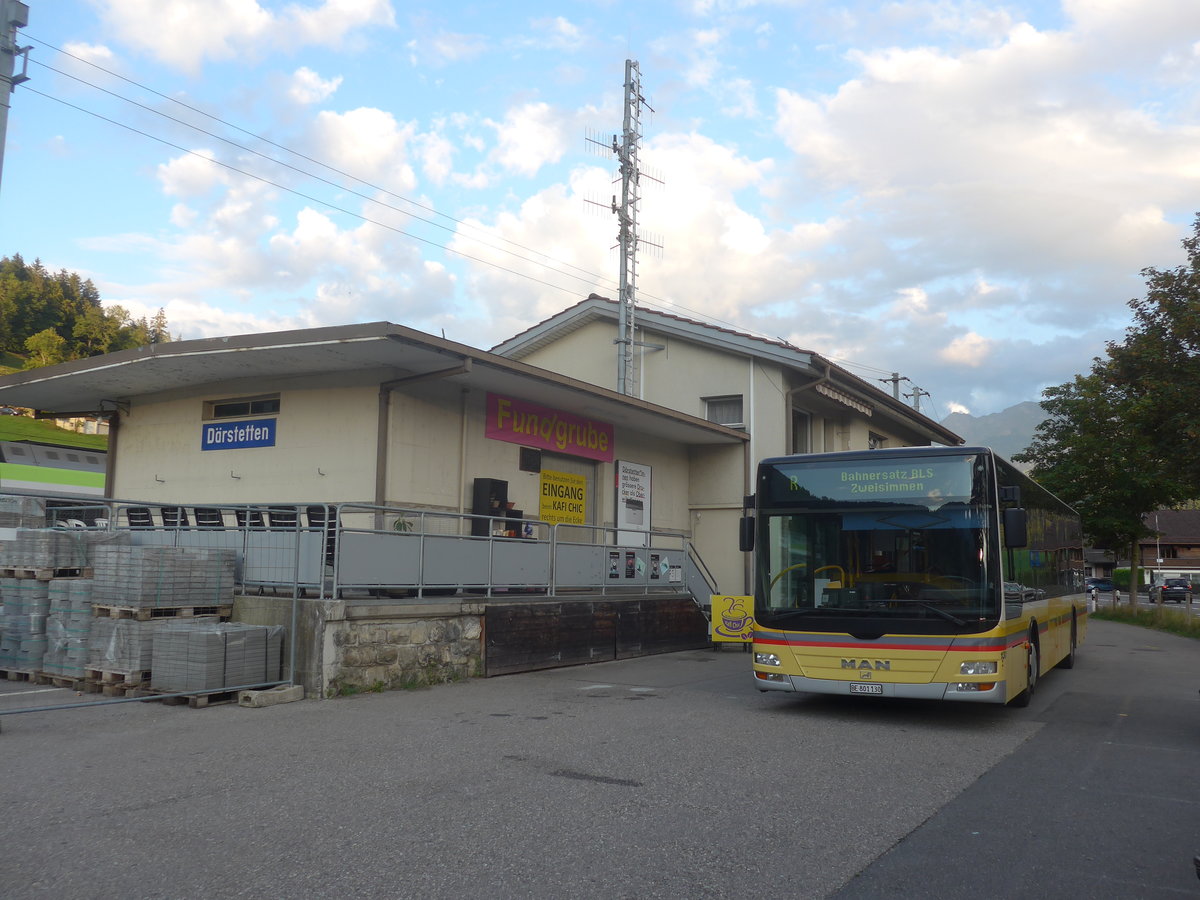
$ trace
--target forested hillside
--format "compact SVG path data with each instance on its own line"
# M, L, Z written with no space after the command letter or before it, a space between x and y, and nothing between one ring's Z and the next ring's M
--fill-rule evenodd
M36 259L31 265L17 255L0 258L0 371L36 367L171 340L162 308L152 319L135 319L121 306L102 306L99 292L93 283L65 270L52 274Z

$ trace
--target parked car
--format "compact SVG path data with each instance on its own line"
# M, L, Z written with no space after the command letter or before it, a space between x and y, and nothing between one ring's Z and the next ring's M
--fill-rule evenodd
M1084 592L1089 594L1094 590L1101 592L1112 592L1114 589L1113 581L1109 578L1099 577L1090 577L1085 580Z
M1006 602L1032 602L1041 599L1044 595L1044 591L1026 586L1016 582L1003 582L1004 598Z
M1193 591L1190 581L1185 578L1167 578L1160 584L1154 586L1151 593L1151 599L1157 602L1191 602Z

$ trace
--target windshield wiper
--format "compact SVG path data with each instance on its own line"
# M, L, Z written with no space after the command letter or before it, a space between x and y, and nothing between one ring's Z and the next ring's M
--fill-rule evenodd
M918 601L917 605L944 618L958 626L965 626L966 622L945 610L928 603Z
M775 625L783 621L812 614L819 611L823 611L827 608L806 607L794 609L770 616L770 621L771 625Z

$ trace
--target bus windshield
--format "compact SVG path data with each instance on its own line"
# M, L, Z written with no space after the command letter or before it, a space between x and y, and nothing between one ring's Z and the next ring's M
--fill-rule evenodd
M857 633L944 634L986 630L999 620L1001 592L996 589L989 510L992 480L986 458L975 454L905 459L902 464L881 455L825 464L811 459L793 464L782 460L760 472L755 618L760 627Z

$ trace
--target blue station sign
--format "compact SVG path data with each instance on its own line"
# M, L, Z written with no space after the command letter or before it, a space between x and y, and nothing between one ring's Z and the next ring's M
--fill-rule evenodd
M210 450L251 448L275 446L276 440L276 418L207 424L203 426L201 450L205 451Z

